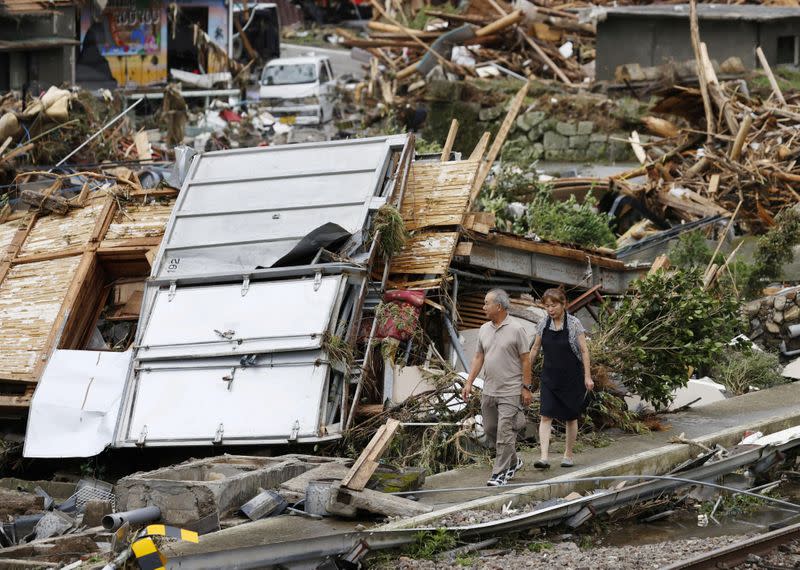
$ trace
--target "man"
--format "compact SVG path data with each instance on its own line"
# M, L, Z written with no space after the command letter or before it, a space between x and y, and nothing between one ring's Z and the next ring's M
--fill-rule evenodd
M524 463L516 454L517 433L525 426L524 408L530 405L532 399L531 366L529 359L529 344L524 329L507 315L510 304L508 294L500 289L495 289L486 294L483 309L489 321L481 326L479 330L477 350L472 362L468 377L462 391L464 401L468 400L475 379L483 369L484 386L481 399L481 409L483 417L483 426L488 440L497 452L491 477L487 482L487 486L502 486L507 484Z

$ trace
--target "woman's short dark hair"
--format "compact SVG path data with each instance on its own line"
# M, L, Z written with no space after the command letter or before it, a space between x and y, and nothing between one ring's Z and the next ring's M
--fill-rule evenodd
M559 288L551 288L546 290L542 296L542 302L549 300L566 306L567 302L566 296L563 290Z

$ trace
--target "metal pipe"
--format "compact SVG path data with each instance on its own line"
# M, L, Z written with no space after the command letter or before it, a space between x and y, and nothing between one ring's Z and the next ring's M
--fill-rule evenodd
M132 525L152 522L158 520L161 516L160 508L155 506L150 506L137 509L105 515L102 519L102 526L109 531L114 531L121 527L126 521Z
M449 269L449 273L470 279L478 280L498 285L499 286L503 283L524 285L525 281L524 279L517 279L510 277L491 277L451 267Z
M85 141L66 156L54 166L52 170L60 166L103 132L133 109L145 99L140 98L133 103L112 119Z
M669 481L680 483L697 485L731 492L733 494L742 494L757 498L795 510L800 512L800 505L774 498L769 496L732 487L693 479L671 476L645 475L619 475L617 476L602 476L561 479L557 481L549 481L509 484L499 487L489 487L483 486L422 490L402 492L394 492L389 494L401 496L406 495L415 495L444 492L459 492L475 490L491 491L508 489L513 487L542 486L550 486L584 482L617 481L621 480L628 481L650 480ZM609 493L617 492L609 489Z
M448 315L444 315L445 323L454 349L455 349L457 357L467 374L469 374L469 366L456 330Z

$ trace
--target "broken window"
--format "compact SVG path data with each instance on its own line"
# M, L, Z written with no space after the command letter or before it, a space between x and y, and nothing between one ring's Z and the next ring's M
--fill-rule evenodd
M800 64L800 36L779 36L777 41L776 64L781 64L796 65Z

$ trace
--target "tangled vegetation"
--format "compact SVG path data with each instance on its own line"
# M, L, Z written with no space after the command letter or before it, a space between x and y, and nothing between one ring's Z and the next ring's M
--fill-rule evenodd
M785 383L787 381L780 373L781 368L778 355L753 348L749 343L744 343L726 348L714 368L712 374L715 380L725 385L727 390L735 395L747 393L751 387L762 389Z
M506 169L501 171L496 180L491 195L482 197L480 206L483 210L495 213L497 228L523 235L535 235L544 240L558 241L585 247L615 247L616 238L609 225L610 215L599 212L596 207L596 201L590 194L581 204L572 196L566 201L553 200L550 186L534 181L530 176L516 169Z
M672 265L685 269L697 269L704 270L711 262L713 253L706 240L705 236L701 230L695 230L681 235L669 249L669 258ZM733 258L728 264L724 273L719 276L718 280L721 287L726 290L731 290L736 297L742 297L753 272L753 265ZM726 261L726 256L720 252L714 258L714 262L721 267Z
M389 258L401 251L405 244L409 236L400 212L393 205L385 204L378 209L372 224L372 232L373 240L377 235L379 251L383 256Z
M673 398L673 391L686 385L691 369L710 368L726 347L721 339L732 338L738 327L738 305L731 296L707 290L703 286L700 271L679 269L672 272L658 272L634 282L629 295L613 310L604 314L590 344L593 362L619 375L628 389L653 405L657 410L668 406Z
M794 258L792 248L800 243L800 210L796 206L780 213L775 219L775 223L766 234L759 238L754 258L753 268L747 282L747 293L749 297L759 296L761 290L767 282L780 278L783 265L792 262Z

